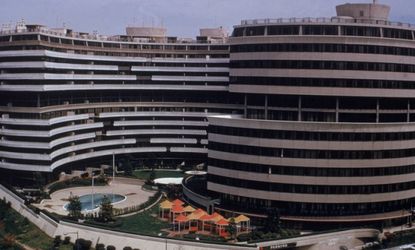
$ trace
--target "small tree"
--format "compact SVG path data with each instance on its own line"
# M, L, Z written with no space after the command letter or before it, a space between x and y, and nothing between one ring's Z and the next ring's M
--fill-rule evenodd
M146 184L150 185L154 183L154 179L156 178L156 174L154 168L155 167L151 168L150 174L149 175L146 181Z
M34 172L34 178L36 185L37 188L41 190L43 189L43 185L44 185L46 181L43 175L39 172Z
M174 199L179 198L182 193L182 189L181 185L177 185L169 184L165 186L165 192L168 198L170 199Z
M133 174L133 167L130 161L128 160L127 160L124 165L124 171L125 175L130 176L134 175Z
M69 201L69 205L68 203L67 209L69 212L69 217L72 218L77 219L82 218L82 214L81 212L82 206L81 208L81 203L78 196L70 196Z
M279 232L281 228L280 223L280 216L278 208L269 208L267 212L267 219L266 226L265 228L267 232L272 233L277 233Z
M235 239L236 238L237 230L237 226L234 218L231 218L229 221L229 225L227 227L227 231L230 235L232 239Z
M99 220L103 222L108 222L113 220L113 207L111 203L111 200L106 196L105 195L101 203L100 208L99 216Z

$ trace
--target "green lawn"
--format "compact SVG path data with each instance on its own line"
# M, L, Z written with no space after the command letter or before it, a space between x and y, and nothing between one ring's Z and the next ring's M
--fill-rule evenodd
M14 235L17 242L19 242L35 249L48 250L53 246L53 239L46 234L33 224L25 218L11 208L7 207L3 201L0 201L0 225L2 225L0 228L0 238L2 239L7 235ZM72 245L62 245L58 250L68 250L72 249ZM2 245L0 245L0 249L2 249Z
M159 235L161 229L169 228L169 222L162 221L157 218L158 212L158 205L156 205L149 210L145 212L126 217L119 218L118 220L122 222L122 226L116 229L118 229L136 233L155 235Z
M29 223L25 229L26 233L22 232L24 233L17 235L16 239L20 242L33 248L42 249L49 249L52 245L53 247L53 239L51 238L34 225L30 223Z
M169 178L180 177L184 177L184 173L181 171L174 171L164 170L166 171L160 170L155 170L155 178ZM135 170L133 173L133 174L136 178L146 180L149 178L151 171L152 170Z

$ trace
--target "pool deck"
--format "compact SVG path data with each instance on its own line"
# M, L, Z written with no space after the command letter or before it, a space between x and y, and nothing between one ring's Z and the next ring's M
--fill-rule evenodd
M104 186L94 186L94 193L111 193L123 195L126 199L113 205L114 208L124 208L139 205L147 201L155 192L142 190L142 186L137 183L133 181L127 180L123 178L118 179L116 178L114 183L110 183L110 185ZM80 196L90 194L92 193L92 187L91 186L87 187L77 187L59 190L55 192L50 195L51 199L47 199L43 200L40 204L32 204L39 208L62 215L66 215L69 213L64 209L64 205L68 203L68 199L71 194L73 195Z

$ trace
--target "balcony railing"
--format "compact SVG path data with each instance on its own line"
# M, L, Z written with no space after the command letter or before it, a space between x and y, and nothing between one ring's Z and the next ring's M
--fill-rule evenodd
M249 25L259 25L264 24L262 25L275 24L315 24L342 24L346 23L361 24L365 24L380 25L397 27L404 28L415 28L414 24L381 20L367 19L359 19L340 17L335 17L329 18L325 17L315 18L308 17L306 18L289 18L267 19L262 19L242 20L241 23L242 26Z

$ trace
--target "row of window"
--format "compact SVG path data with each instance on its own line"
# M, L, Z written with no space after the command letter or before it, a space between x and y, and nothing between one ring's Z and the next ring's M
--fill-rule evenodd
M390 46L382 46L362 44L338 44L316 43L266 43L262 44L246 44L232 45L230 49L231 53L261 52L307 52L330 53L349 53L372 54L390 55L411 56L415 56L415 48L396 47Z
M311 87L327 87L350 88L367 88L390 89L415 89L415 82L409 81L401 81L379 80L372 80L350 79L339 79L317 78L297 78L275 77L252 77L248 76L242 77L230 77L230 84L258 85L277 86L288 86Z
M252 146L232 144L213 142L209 142L209 149L217 151L258 156L286 158L320 159L356 160L375 159L385 159L398 158L415 157L415 148L387 150L363 150L359 151L347 150L317 150L301 149L279 148L275 148Z
M272 174L278 175L301 176L330 177L363 177L382 176L401 175L415 173L415 165L400 166L396 167L372 168L336 168L335 166L328 168L301 167L295 166L281 166L258 164L230 161L210 158L208 160L208 165L219 168L235 170L255 173Z
M329 36L339 35L339 26L340 28L340 35L345 36L354 36L377 37L381 37L383 32L383 37L389 38L413 40L413 35L411 30L406 30L389 28L357 26L347 26L325 25L279 25L277 26L265 26L243 27L235 28L232 35L234 37L250 36L279 35L331 35Z
M304 69L327 70L344 70L365 71L398 72L415 73L415 65L404 64L390 63L359 62L341 61L320 61L312 60L314 61L290 60L240 60L236 61L230 61L230 68L255 68L278 69Z
M207 178L209 182L215 183L223 185L249 189L275 192L311 194L331 194L346 195L363 194L386 193L398 192L408 190L415 189L415 181L409 182L398 183L379 185L369 185L347 186L336 186L314 185L287 184L285 183L272 183L259 181L245 180L241 179L208 174Z
M294 202L274 201L255 198L219 193L218 197L221 201L220 206L232 210L237 210L246 212L261 213L266 214L266 209L271 207L278 208L282 215L303 216L347 216L371 214L402 210L403 208L407 209L411 209L412 200L400 200L384 202L370 203L304 203Z
M155 50L209 50L222 50L227 51L230 47L226 45L217 44L219 45L211 44L191 45L187 44L179 45L178 44L170 45L167 42L165 45L151 44L127 43L113 43L99 42L80 40L61 38L54 37L50 37L43 35L37 36L39 35L12 35L12 41L28 41L26 40L34 41L38 41L40 36L40 41L49 41L52 43L60 43L70 45L83 46L96 47L115 48L132 49ZM1 36L0 42L6 42L10 41L10 36Z
M415 131L409 132L383 133L362 133L354 132L350 133L344 132L323 132L301 131L276 130L258 129L235 127L216 126L210 125L207 131L210 133L243 137L263 138L270 139L293 140L320 141L346 141L350 142L365 141L392 141L415 140Z

